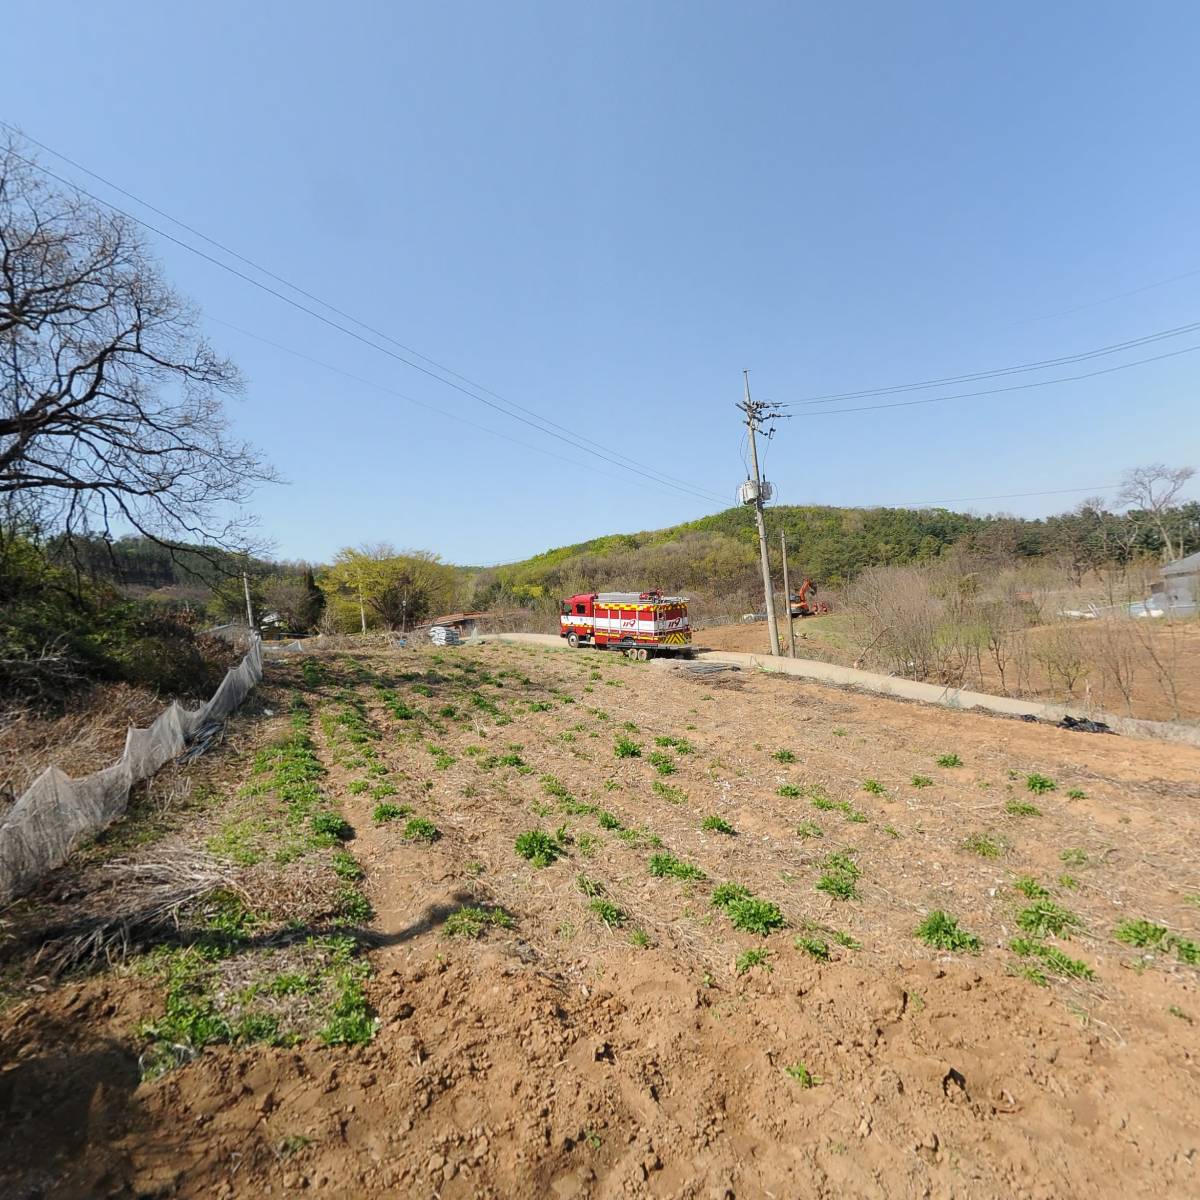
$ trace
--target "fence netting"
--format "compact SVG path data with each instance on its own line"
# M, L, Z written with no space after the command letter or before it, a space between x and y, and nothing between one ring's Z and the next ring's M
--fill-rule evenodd
M190 742L204 727L223 719L236 709L262 678L262 646L256 636L240 663L229 670L209 701L196 710L185 709L175 701L146 729L129 729L122 757L113 765L77 780L51 765L24 792L0 824L0 904L27 890L49 871L63 864L80 841L103 830L125 812L132 787L184 752Z

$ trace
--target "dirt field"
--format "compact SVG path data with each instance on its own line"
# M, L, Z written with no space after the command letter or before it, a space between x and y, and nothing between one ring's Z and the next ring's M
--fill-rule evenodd
M278 954L327 953L310 939L336 928L357 938L373 1040L327 1045L330 1016L278 1009L301 1033L242 1024L197 1052L160 1036L172 1001L151 953L105 969L57 978L10 947L7 1002L0 1014L0 1195L259 1197L308 1190L339 1196L490 1197L1182 1197L1200 1194L1200 751L904 704L745 672L698 678L667 664L506 644L273 663L262 696L233 722L225 749L200 764L206 800L117 843L126 856L154 856L160 835L223 855L257 916L222 923L206 1012L303 990L265 974ZM332 847L288 842L284 774L266 774L289 730L308 730L322 802L343 814L371 912L336 919L327 899ZM61 915L83 889L70 869L5 915L16 935ZM540 829L549 840L545 867L517 854L518 835ZM915 934L935 909L954 917L937 948ZM765 905L712 901L724 883L741 884ZM404 816L378 823L373 813L387 789ZM287 915L279 881L309 898ZM414 817L436 825L435 841L408 830ZM181 1064L158 1073L155 1045ZM185 908L178 942L198 918ZM476 909L476 931L457 913Z
M1150 661L1143 655L1131 655L1130 704L1099 667L1099 654L1093 650L1094 660L1070 693L1053 682L1036 658L1030 665L1030 678L1020 694L1032 698L1051 699L1088 705L1110 713L1152 720L1176 720L1174 709ZM853 642L847 617L840 614L796 620L797 656L849 666L855 665L861 654ZM1178 624L1173 675L1181 719L1194 722L1200 719L1200 622L1191 621ZM708 649L759 654L769 653L769 640L765 621L709 627L695 633L695 645ZM966 686L992 694L1006 694L994 665L985 655L981 658L982 679L972 679ZM1079 636L1083 652L1102 633L1096 622L1078 621L1070 627ZM1028 634L1032 645L1052 634L1053 626L1031 628ZM884 669L869 659L862 664L868 670ZM779 631L786 640L786 626Z

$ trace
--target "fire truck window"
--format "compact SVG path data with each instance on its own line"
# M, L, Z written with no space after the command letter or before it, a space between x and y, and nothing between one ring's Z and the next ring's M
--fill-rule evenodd
M578 603L576 606L576 613L581 615L586 613L586 606L582 603Z

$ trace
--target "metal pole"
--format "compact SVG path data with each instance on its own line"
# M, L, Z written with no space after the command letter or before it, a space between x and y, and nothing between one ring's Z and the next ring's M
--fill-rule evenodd
M248 572L242 571L248 626L253 630L255 627L252 608L250 591L248 583Z
M785 533L780 530L783 578L783 589L784 593L786 618L788 623L789 649L790 657L794 659L796 654L794 623L791 611L790 587Z
M764 520L762 492L755 438L756 425L748 381L748 369L744 372L745 406L754 479L756 484L755 511L758 534L768 629L771 646L770 652L774 656L780 656L778 633L773 600L773 591L769 563L767 539Z

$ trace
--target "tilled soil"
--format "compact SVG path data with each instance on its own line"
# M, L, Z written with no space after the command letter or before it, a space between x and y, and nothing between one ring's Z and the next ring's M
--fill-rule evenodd
M44 987L0 1013L0 1118L10 1140L6 1195L256 1196L294 1191L441 1197L961 1197L1188 1196L1200 1193L1200 970L1166 949L1137 949L1113 939L1119 922L1142 917L1194 941L1200 924L1200 751L928 708L742 672L695 680L665 663L636 664L597 652L490 645L361 656L350 686L362 700L403 802L441 830L432 845L405 840L403 820L374 824L374 799L349 787L358 774L317 725L326 788L356 831L350 848L365 869L377 1036L365 1047L213 1047L155 1081L139 1082L137 1026L162 1004L151 983L128 969ZM1030 900L1012 885L1025 876L1080 922L1047 943L1095 973L1072 980L1008 949ZM709 902L714 885L732 880L779 906L790 926L764 937L738 930ZM913 930L933 909L948 911L981 942L978 952L933 950ZM501 907L514 921L476 941L445 937L445 920L464 904ZM832 851L858 864L857 897L841 900L815 888ZM558 838L563 856L539 869L515 853L516 835L536 828ZM651 856L668 852L705 875L690 881L650 874ZM315 713L337 703L342 680L305 693ZM421 714L398 720L380 688L388 686ZM606 924L583 888L613 903L622 917ZM1029 792L1031 773L1054 782L1053 791ZM617 738L637 744L641 754L616 757ZM280 718L262 719L262 740L277 734ZM736 833L701 829L715 814ZM815 958L796 938L828 948Z

